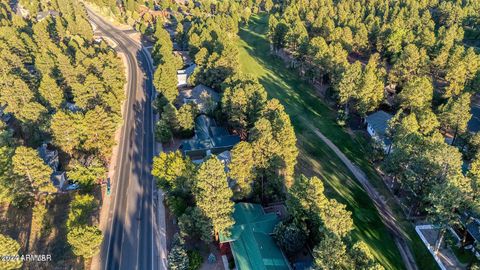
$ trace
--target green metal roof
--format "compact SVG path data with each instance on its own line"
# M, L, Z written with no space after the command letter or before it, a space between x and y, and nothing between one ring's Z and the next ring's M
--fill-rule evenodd
M233 216L236 224L232 227L230 236L226 237L220 233L220 243L230 242L231 249L236 263L237 269L241 270L252 269L257 270L290 269L289 264L283 254L270 235L279 220L275 213L264 213L263 209L260 204L242 203L236 203Z

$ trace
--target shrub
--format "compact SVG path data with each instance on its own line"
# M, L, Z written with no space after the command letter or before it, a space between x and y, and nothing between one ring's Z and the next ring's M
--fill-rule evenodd
M185 211L188 206L187 203L183 197L172 195L167 195L167 204L170 210L176 217L180 217Z
M195 270L200 269L200 268L203 263L203 258L197 250L188 250L187 253L189 260L189 270Z
M157 123L155 129L155 136L156 140L161 142L162 143L166 143L170 142L173 136L172 132L168 124L164 119L160 119Z

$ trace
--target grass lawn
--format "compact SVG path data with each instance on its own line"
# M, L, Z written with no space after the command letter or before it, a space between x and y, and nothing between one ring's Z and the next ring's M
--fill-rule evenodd
M255 75L266 89L270 98L275 98L279 99L290 116L296 132L300 152L298 170L304 174L320 176L324 182L328 195L346 204L352 213L355 226L354 236L366 242L378 260L388 269L404 269L403 262L390 234L383 224L374 206L368 196L343 164L329 148L323 143L301 122L300 118L306 119L333 142L354 162L363 169L379 192L387 198L391 196L367 158L368 154L367 141L360 136L352 136L335 123L335 113L331 110L316 96L312 87L299 78L296 72L287 68L282 60L270 55L269 45L264 34L267 29L266 16L252 17L249 27L241 29L238 44L240 55L241 71ZM403 219L401 211L397 205L390 201L388 202L397 215L398 222L408 234L408 238L420 269L437 269L436 264L416 234L411 223Z

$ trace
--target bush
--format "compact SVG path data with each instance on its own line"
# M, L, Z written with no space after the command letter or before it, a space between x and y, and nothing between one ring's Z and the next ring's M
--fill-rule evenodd
M168 101L163 95L159 94L153 102L153 105L152 103L155 112L162 114L163 113L163 109L166 104L167 106Z
M167 197L167 205L172 213L177 217L179 217L184 213L188 206L186 201L183 197L168 194Z
M160 119L157 123L155 129L155 138L156 140L161 142L162 143L166 143L170 142L173 136L172 132L169 126L164 119Z
M203 263L203 258L197 250L188 250L187 253L189 260L189 270L195 270L200 269L200 268Z

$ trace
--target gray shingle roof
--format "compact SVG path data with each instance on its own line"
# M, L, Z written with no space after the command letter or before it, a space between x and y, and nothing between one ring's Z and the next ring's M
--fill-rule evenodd
M195 120L195 137L191 139L183 141L181 148L185 154L200 155L205 155L206 150L211 150L212 153L220 153L224 151L229 150L236 144L240 141L240 137L236 135L230 135L228 131L223 127L217 126L214 119L210 118L205 115L199 115Z
M393 116L390 114L384 111L380 110L367 116L366 121L372 128L378 136L385 136L387 128L388 128L388 122Z

